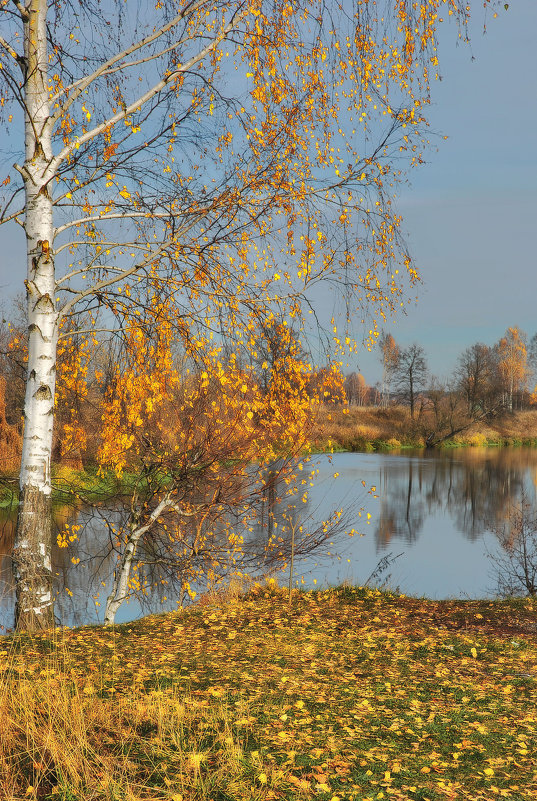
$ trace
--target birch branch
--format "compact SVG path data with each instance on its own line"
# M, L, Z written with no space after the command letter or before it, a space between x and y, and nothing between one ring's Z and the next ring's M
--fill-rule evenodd
M61 163L71 152L87 142L93 139L113 125L129 116L147 103L180 75L187 72L194 66L205 58L227 35L234 28L236 15L213 41L182 65L163 78L150 89L119 112L84 134L75 141L64 147L56 157L52 159L47 170L48 175L53 176ZM54 117L49 118L49 122L55 121L61 116L58 112Z
M24 60L23 56L19 55L9 43L0 35L0 46L4 48L7 52L18 64L23 69Z
M107 248L109 249L121 247L124 248L130 248L140 250L148 250L148 243L134 242L124 242L120 243L116 241L105 241L99 240L97 243L101 249ZM88 245L88 240L72 240L54 249L54 256L57 256L61 252L70 247L83 246ZM90 262L86 270L90 270L94 268ZM77 272L86 272L85 268ZM60 281L64 281L66 277L65 275ZM98 265L100 269L102 265Z
M59 97L74 90L59 110L54 116L52 125L60 117L85 90L93 82L104 75L106 71L131 54L147 46L178 25L188 14L196 11L207 0L194 0L168 23L151 34L128 47L105 62L91 74L63 88L62 92L56 93L51 99L51 103L57 102Z
M21 0L13 0L13 2L17 9L19 10L21 17L24 21L28 21L29 19L29 14L27 8L19 1Z
M125 211L111 214L95 215L77 219L54 229L54 235L57 236L70 228L83 225L89 222L98 222L111 220L115 219L136 218L161 219L165 219L169 217L171 213L163 212L133 212Z

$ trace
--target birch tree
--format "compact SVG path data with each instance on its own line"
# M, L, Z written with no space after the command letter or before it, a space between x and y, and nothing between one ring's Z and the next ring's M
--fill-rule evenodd
M163 292L173 295L179 308L178 325L190 324L192 348L201 327L223 337L232 333L245 309L268 315L275 300L296 322L307 309L309 288L320 281L342 290L350 310L373 317L399 308L416 273L406 251L392 202L393 186L406 168L422 162L430 82L437 75L436 28L443 15L458 18L462 37L469 7L455 0L433 0L420 6L408 0L327 4L322 0L174 0L145 7L142 20L138 3L114 1L2 0L0 32L2 111L16 161L3 180L1 223L25 229L28 365L23 453L20 477L21 499L13 559L17 590L16 623L19 628L40 628L53 623L50 551L51 458L55 389L55 365L61 323L81 311L99 318L98 327L121 327L125 316L133 312L132 289L156 269L163 276ZM345 332L335 331L335 349L353 346Z
M383 371L382 376L382 407L387 409L390 399L390 389L393 378L398 366L400 357L400 349L393 336L387 332L382 333L378 341L378 345L381 355Z
M511 412L513 408L513 400L517 393L526 387L528 375L527 358L527 337L525 333L516 327L509 327L496 346L499 373L503 387L504 404Z

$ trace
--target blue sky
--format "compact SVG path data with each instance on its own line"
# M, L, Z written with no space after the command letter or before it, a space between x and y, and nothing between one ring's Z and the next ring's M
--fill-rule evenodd
M438 140L438 152L431 151L428 164L412 174L410 184L400 190L399 205L412 254L423 278L416 305L408 306L408 313L386 326L403 347L415 341L424 346L432 373L441 378L449 376L461 351L478 340L492 345L509 326L518 325L531 336L537 331L535 280L536 264L534 233L537 223L537 74L534 51L537 22L537 0L512 0L507 12L500 3L496 20L489 11L485 36L481 4L476 0L470 45L458 44L454 26L446 27L442 34L439 55L443 80L433 86L433 103L429 115L432 130L448 136L448 141ZM22 290L24 234L12 228L0 237L0 295L11 297ZM369 384L381 378L378 356L364 350L346 369L360 369Z
M423 278L416 305L409 306L407 315L386 326L403 347L415 341L424 346L432 373L441 378L449 376L461 351L478 340L493 345L509 326L519 325L531 337L537 330L536 266L535 233L537 226L537 74L535 63L535 34L537 30L537 0L514 0L507 11L500 4L497 19L488 14L486 32L483 36L483 17L478 3L475 7L471 46L457 45L453 28L442 33L439 55L443 81L435 83L430 118L432 129L450 137L438 143L439 151L430 153L428 164L411 175L411 185L400 190L399 205L412 254ZM357 363L369 384L381 377L377 355L363 353Z

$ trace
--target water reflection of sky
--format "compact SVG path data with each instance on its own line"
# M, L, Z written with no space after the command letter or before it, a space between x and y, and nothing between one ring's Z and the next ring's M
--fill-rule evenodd
M402 592L434 598L477 597L495 594L494 568L487 554L499 551L498 541L491 528L507 520L523 489L535 505L535 479L537 468L537 451L523 448L505 449L468 449L426 454L336 454L330 464L325 456L319 459L320 474L316 493L324 493L323 507L326 512L330 504L343 506L351 504L363 482L376 488L376 498L368 496L365 510L372 515L368 526L361 517L354 526L365 536L354 538L347 543L339 537L335 549L340 555L328 565L309 558L297 567L309 587L315 578L318 584L333 584L343 580L359 583L365 582L383 555L399 556L379 579L390 577L388 584ZM337 480L330 479L335 471L339 473Z
M297 504L306 526L313 527L337 508L345 509L348 527L357 530L353 538L340 532L330 545L295 561L295 583L306 587L334 585L346 581L363 585L383 557L398 556L376 580L407 594L433 598L478 597L495 594L494 567L486 553L499 552L498 538L490 530L508 520L522 492L536 506L537 449L470 449L422 454L340 454L312 457L319 472L307 504ZM57 613L62 624L75 625L100 620L114 559L107 558L102 545L107 535L101 518L79 511L77 521L83 524L77 548L55 552L59 589ZM11 625L13 605L9 555L15 520L4 514L0 570L0 623L4 628ZM178 608L176 599L171 592L164 602L157 595L121 606L116 622L124 622L149 612ZM278 578L283 585L288 581L288 568ZM283 503L275 515L281 519L286 507ZM75 566L70 559L75 556L82 560ZM366 491L372 486L376 488L371 495Z

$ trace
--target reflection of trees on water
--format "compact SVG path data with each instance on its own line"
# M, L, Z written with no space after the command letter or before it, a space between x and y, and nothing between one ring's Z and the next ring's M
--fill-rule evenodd
M505 462L499 454L499 461L495 465L489 460L479 467L472 470L466 469L461 477L459 497L451 512L454 519L461 531L467 535L469 539L476 540L485 530L489 530L509 517L513 504L520 496L527 481L527 471L524 466Z
M527 449L466 449L416 457L379 456L380 474L376 482L379 510L376 528L377 549L385 550L393 537L410 544L419 537L428 516L444 516L450 518L454 527L472 541L503 524L509 525L524 490L537 515L536 485L537 479L535 451ZM55 509L55 531L61 531L67 522L79 525L78 540L67 548L54 547L53 558L57 590L56 613L59 624L78 625L98 620L105 601L116 561L109 524L119 531L129 511L120 508L95 510L63 508ZM330 506L331 483L323 493L320 483L310 490L311 494L303 503L302 485L295 496L285 496L282 487L268 481L256 507L256 517L242 528L239 517L232 524L244 537L244 571L252 576L262 576L289 562L293 530L296 536L295 557L314 555L316 563L335 548L326 546L338 531L320 524ZM169 571L169 564L148 539L141 578L148 590L138 596L135 608L127 606L126 613L133 617L144 613L176 608L181 599L180 564L175 565L176 571ZM10 557L15 527L15 514L0 513L0 623L4 628L13 624L13 600ZM344 503L356 526L356 507L361 501L353 494L351 503ZM204 590L203 586L195 584L196 591ZM351 528L342 522L339 529Z
M422 528L427 514L424 486L423 464L409 460L403 475L398 472L394 480L393 472L386 468L381 471L381 482L379 490L380 502L379 520L376 533L377 548L384 549L394 536L410 544L414 542Z
M509 519L514 504L518 503L525 488L535 506L537 506L535 488L532 480L535 470L535 455L531 451L507 449L490 450L478 449L467 449L463 451L451 451L395 462L391 461L381 468L380 499L380 513L376 533L377 547L383 550L394 536L412 544L420 532L428 515L443 514L449 516L455 527L471 541L478 539L482 534Z
M304 491L305 487L297 485L294 492L286 492L281 480L275 472L275 481L267 480L264 491L255 508L256 516L254 520L245 530L245 548L253 574L264 575L287 568L292 558L303 558L314 554L322 558L323 549L343 532L349 529L354 509L350 508L339 518L331 508L328 514L321 511L321 504L313 503L311 494Z
M114 508L87 508L57 507L54 512L54 532L58 535L69 523L70 531L77 529L76 540L65 548L59 548L53 535L53 568L55 576L55 616L59 625L84 625L101 619L117 559L117 534L127 522L130 510L119 505ZM307 555L322 547L336 532L337 526L323 526L317 508L311 508L308 495L285 495L285 488L277 484L275 471L275 481L267 481L265 491L254 508L255 516L245 524L238 515L232 522L234 528L243 537L242 556L236 567L246 574L257 577L270 574L289 563L292 539L295 557ZM190 578L189 572L210 562L211 554L207 551L199 553L197 563L190 554L184 566L177 558L174 562L168 553L161 553L162 543L148 536L139 546L142 555L138 577L142 590L136 593L134 616L176 608L187 600L184 582ZM0 633L11 627L13 622L14 592L11 569L11 554L15 532L16 512L0 516ZM228 530L223 524L221 532L216 525L212 527L212 545L226 548ZM205 590L207 585L194 578L190 586L198 592ZM185 541L192 539L185 530Z
M15 532L15 522L11 513L0 511L0 633L4 633L7 627L12 625L14 594L13 596L12 578L11 555Z

